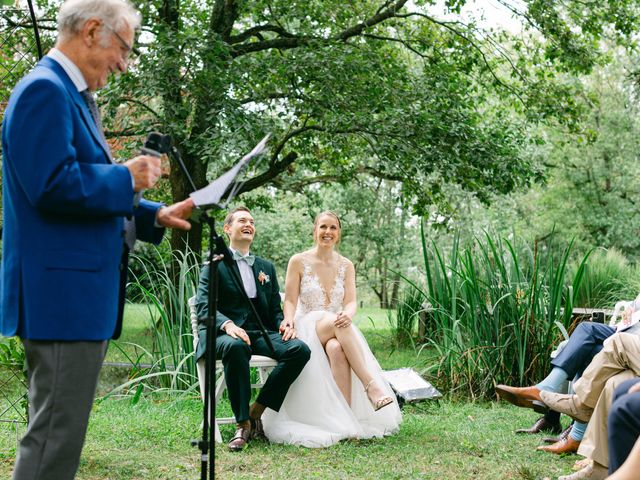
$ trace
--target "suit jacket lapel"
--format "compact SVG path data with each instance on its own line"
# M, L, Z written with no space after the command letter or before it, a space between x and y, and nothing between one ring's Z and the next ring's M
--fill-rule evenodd
M262 265L260 258L256 257L252 268L254 279L256 286L256 296L263 308L266 307L264 293L262 289L262 285L259 283L258 278Z
M82 119L91 133L95 141L100 145L109 161L112 162L112 158L108 146L104 143L103 138L99 131L95 122L92 117L88 107L75 86L64 70L56 61L45 56L40 62L41 65L54 71L63 82L67 89L76 106L80 111Z

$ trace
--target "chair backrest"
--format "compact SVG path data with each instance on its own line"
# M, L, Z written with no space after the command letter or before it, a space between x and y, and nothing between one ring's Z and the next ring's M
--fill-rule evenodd
M198 317L196 307L196 296L193 296L188 299L188 303L190 311L191 328L192 328L194 350L196 350L199 337L198 330Z

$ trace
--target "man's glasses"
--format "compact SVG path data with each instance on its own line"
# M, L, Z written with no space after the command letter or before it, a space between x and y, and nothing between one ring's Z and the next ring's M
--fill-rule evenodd
M125 56L125 60L128 60L130 53L132 53L137 56L140 54L139 50L135 47L126 42L118 32L114 28L107 24L104 24L106 28L108 28L118 40L123 48L126 52Z

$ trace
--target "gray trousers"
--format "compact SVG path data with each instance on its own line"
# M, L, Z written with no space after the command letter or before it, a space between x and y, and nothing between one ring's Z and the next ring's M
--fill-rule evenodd
M26 432L20 443L13 478L15 480L73 480L78 468L96 388L99 373L108 345L108 341L81 342L41 341L23 340L26 354L29 382L29 411L30 421Z

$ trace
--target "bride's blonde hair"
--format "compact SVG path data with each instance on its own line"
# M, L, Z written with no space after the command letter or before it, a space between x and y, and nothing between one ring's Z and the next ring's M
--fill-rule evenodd
M330 210L325 210L316 215L314 221L313 238L315 243L317 241L316 236L316 229L318 225L319 219L324 216L328 216L332 217L337 221L338 225L338 231L339 235L336 244L337 246L340 242L341 238L341 231L342 227L340 218L336 213Z

